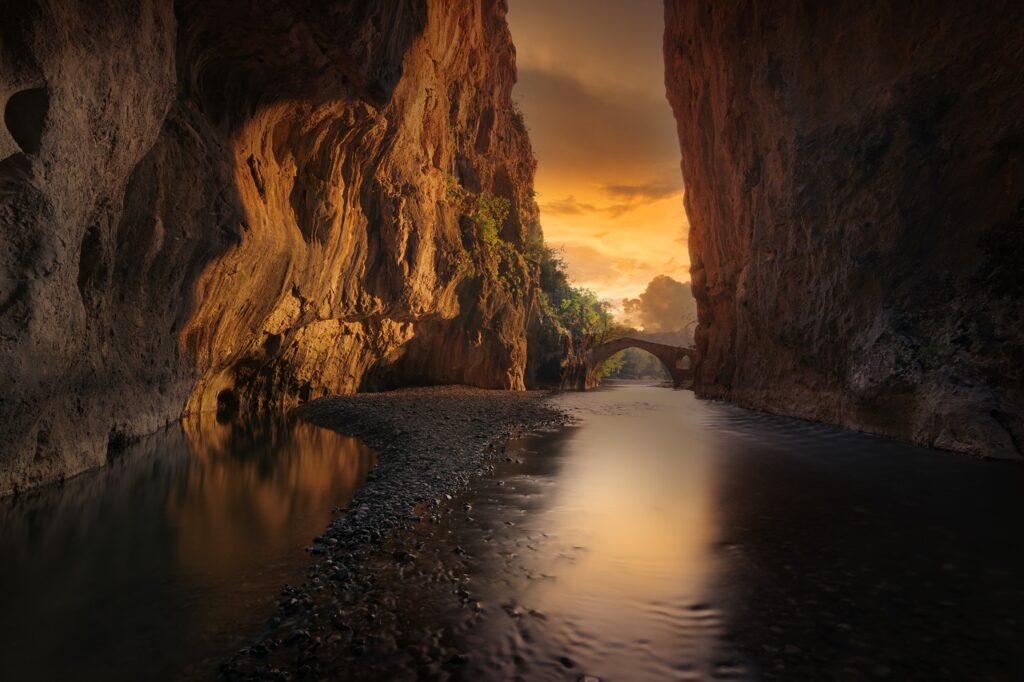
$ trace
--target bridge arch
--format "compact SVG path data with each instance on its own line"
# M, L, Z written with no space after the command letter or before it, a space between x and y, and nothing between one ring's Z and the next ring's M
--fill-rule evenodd
M658 343L634 337L622 337L596 346L588 351L584 359L585 370L582 385L578 388L585 390L596 387L600 382L600 369L604 362L613 355L628 348L638 348L652 354L661 361L671 377L675 386L679 387L692 380L696 358L695 349Z

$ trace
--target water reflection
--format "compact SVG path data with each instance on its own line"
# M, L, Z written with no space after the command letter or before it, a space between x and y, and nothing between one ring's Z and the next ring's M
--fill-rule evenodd
M407 679L447 674L463 680L570 680L592 675L604 680L769 679L1024 680L1024 661L1017 642L1022 631L1024 552L1012 521L1024 515L1024 468L1017 463L984 461L694 399L691 393L648 387L628 387L558 397L580 420L573 428L516 443L494 477L453 502L453 513L439 524L423 524L419 560L387 585L399 611L396 632L365 633L367 641L381 641L373 655L338 665L348 679Z
M718 524L714 496L717 477L713 436L693 421L677 419L678 392L655 388L632 387L562 397L561 404L575 411L581 425L564 435L522 441L527 469L512 462L501 473L503 485L490 486L470 502L477 533L455 520L452 536L472 554L498 554L506 559L501 565L477 565L475 572L483 604L491 606L476 623L467 622L455 628L466 649L481 654L470 660L467 679L564 679L587 674L610 680L694 679L733 671L735 664L722 654L720 613L714 608L718 564L711 550ZM539 477L529 462L546 459L550 477Z
M370 656L340 664L336 674L350 679L424 679L447 675L464 680L578 680L590 675L606 680L643 680L724 678L745 672L722 639L724 623L717 592L720 566L714 550L720 516L715 497L718 476L714 435L695 420L678 419L679 392L658 388L634 387L559 396L559 404L574 411L580 422L574 427L511 443L508 462L498 465L495 476L452 502L453 513L438 524L423 524L417 563L387 585L399 611L397 632L365 633L365 640L378 643ZM453 591L444 576L456 576L460 587ZM375 571L376 576L388 576L388 566Z
M671 419L664 404L623 405L617 392L605 392L588 398L583 425L556 453L561 462L557 488L543 513L521 523L544 539L522 554L531 574L551 575L554 579L528 582L514 598L526 609L543 610L553 630L549 640L561 653L542 647L523 656L530 673L559 676L561 665L552 665L565 655L580 669L614 679L673 676L691 664L693 649L711 647L716 625L712 614L704 612L715 563L707 551L716 525L711 496L715 483L706 440L695 433L686 439L679 428L664 428ZM679 451L680 440L688 441L684 454ZM519 481L508 481L514 494Z
M1024 680L1024 661L1019 645L1024 595L1018 580L1024 568L1024 550L1013 521L1024 513L1024 469L1019 462L986 461L813 424L759 414L720 405L707 415L708 427L725 432L718 500L725 567L721 580L729 586L725 601L734 638L748 653L764 679L820 679L824 670L831 679L954 680Z
M71 480L61 488L44 490L0 503L0 601L0 679L53 679L72 676L89 679L171 679L213 665L244 642L270 610L281 584L299 579L307 558L302 550L326 525L332 505L345 505L374 462L374 454L355 440L299 422L280 420L228 425L209 420L192 420L139 442L106 469Z

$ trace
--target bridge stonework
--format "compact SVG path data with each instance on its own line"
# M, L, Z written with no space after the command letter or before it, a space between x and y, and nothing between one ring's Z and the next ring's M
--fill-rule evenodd
M696 349L658 343L632 337L625 337L610 341L590 349L585 358L585 371L577 388L582 391L593 388L600 384L600 369L604 362L613 355L628 348L638 348L649 352L660 360L672 378L675 387L680 387L693 380L693 371L696 361Z

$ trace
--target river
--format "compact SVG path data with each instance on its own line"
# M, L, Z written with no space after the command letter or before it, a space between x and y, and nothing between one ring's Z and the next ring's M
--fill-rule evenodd
M408 679L449 676L467 680L643 680L752 679L805 680L1024 680L1024 658L1019 647L1024 609L1024 548L1015 524L1024 514L1024 468L1017 462L982 460L694 398L693 393L650 386L628 386L558 396L555 401L578 419L574 426L515 442L494 475L455 500L439 525L422 524L418 565L392 584L401 626L349 662L352 679ZM453 608L444 574L457 576L462 605ZM459 652L439 666L428 661L452 651Z
M451 501L439 523L421 523L415 531L416 561L374 598L399 610L388 632L370 632L348 665L351 680L438 677L472 680L857 679L1024 679L1024 657L1018 652L1024 601L1024 549L1014 525L1024 514L1024 467L1015 462L981 460L696 399L691 393L652 386L627 386L555 396L556 403L576 417L575 425L512 442L494 473ZM132 679L132 670L170 678L199 672L250 638L270 612L281 584L301 579L305 546L365 477L375 455L357 442L311 426L287 424L253 429L218 425L207 431L171 430L104 470L5 504L0 512L0 588L5 607L0 623L2 679ZM451 576L460 584L453 602Z
M57 485L0 501L0 680L152 680L211 677L218 664L257 634L284 584L300 579L308 558L304 548L328 523L333 505L344 505L375 462L375 454L356 440L300 422L272 418L255 423L221 424L211 419L176 424L135 444L106 467Z

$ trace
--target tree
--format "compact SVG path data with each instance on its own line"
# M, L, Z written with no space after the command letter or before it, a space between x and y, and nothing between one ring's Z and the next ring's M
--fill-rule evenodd
M602 365L600 371L600 378L603 379L613 377L621 377L625 359L624 352L619 352L608 358Z
M564 327L572 333L576 341L582 343L585 349L608 341L615 327L608 302L600 300L594 292L584 288L569 286L560 292L560 299L558 303L557 314Z
M602 378L635 379L653 379L660 380L671 379L662 362L649 352L636 348L628 348L614 355L606 361Z
M449 202L462 214L470 216L477 230L477 234L484 243L490 246L497 246L500 241L500 233L510 213L511 203L509 199L484 191L477 193L472 192L464 188L456 177L449 175L447 179L447 194Z
M571 338L571 355L575 360L575 364L563 365L562 382L571 381L570 377L582 368L580 361L591 348L621 336L623 328L615 323L612 315L610 302L599 299L593 291L570 284L564 259L561 253L540 242L528 246L526 257L538 266L541 291L539 295L539 301L545 312ZM606 362L605 371L614 371L617 361L609 366Z

